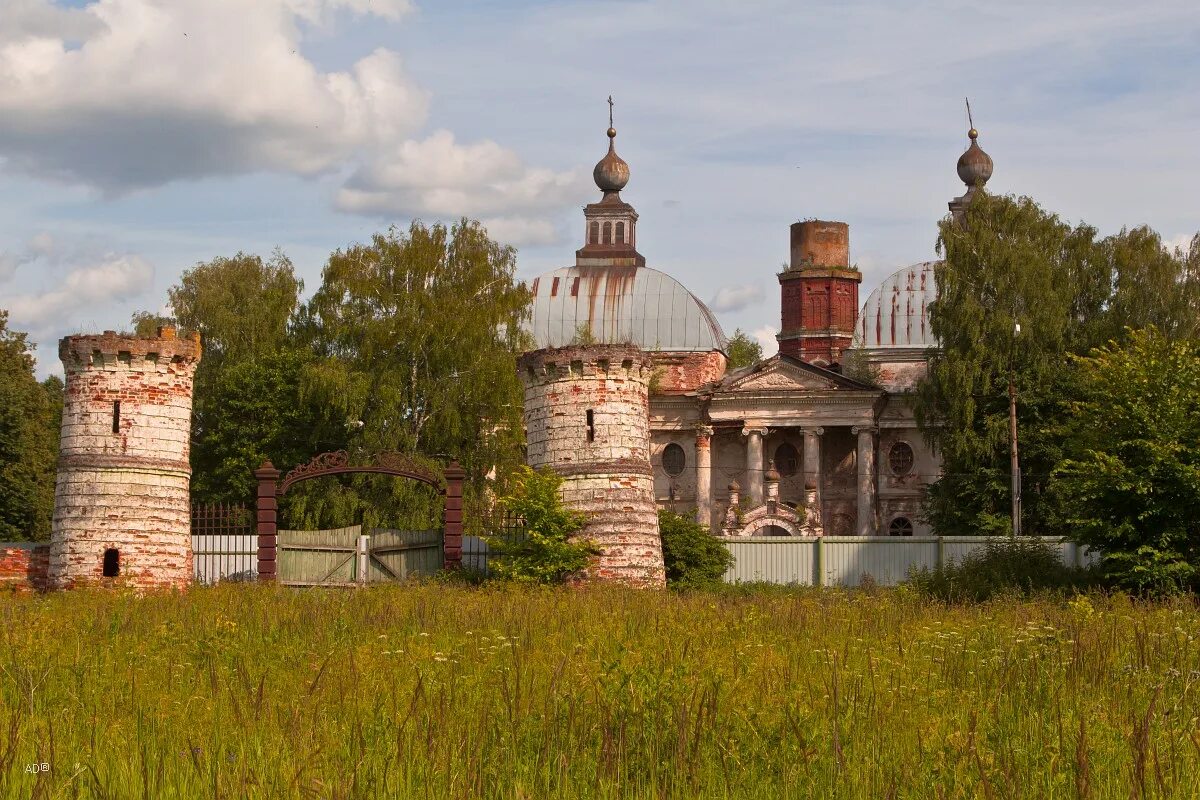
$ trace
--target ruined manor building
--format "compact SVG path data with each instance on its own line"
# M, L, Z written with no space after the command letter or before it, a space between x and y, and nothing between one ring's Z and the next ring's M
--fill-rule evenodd
M66 378L48 579L55 588L114 579L138 588L183 587L192 582L193 560L190 532L190 481L189 446L194 372L201 355L200 337L177 339L173 328L162 327L153 338L122 336L110 331L100 335L70 336L60 340L59 351Z
M929 351L936 346L928 318L935 295L934 262L900 267L860 303L861 274L850 262L850 231L845 223L810 220L790 225L790 260L777 277L780 290L779 353L756 364L728 371L726 337L711 310L677 280L651 267L637 248L637 211L619 196L629 179L629 166L616 155L612 128L608 153L593 172L602 198L584 208L584 242L571 266L545 273L533 281L533 315L528 327L537 349L522 358L530 464L551 466L571 482L567 502L596 515L609 543L618 542L610 569L651 574L661 568L661 552L638 536L652 530L646 506L691 511L715 533L728 536L919 535L929 532L919 516L926 485L936 480L941 463L917 431L910 392L926 370ZM968 190L948 205L956 218L992 173L992 161L979 147L974 129L957 169ZM648 365L646 420L616 381L635 380L626 364L634 363L640 384L642 357ZM576 488L584 474L594 477L586 494Z

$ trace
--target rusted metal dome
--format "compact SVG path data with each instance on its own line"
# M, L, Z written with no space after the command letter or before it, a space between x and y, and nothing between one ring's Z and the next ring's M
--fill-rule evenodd
M984 185L992 177L994 163L992 159L977 143L978 133L977 129L971 128L968 133L970 144L968 148L960 157L957 163L957 172L960 178L969 189Z
M615 153L615 140L616 132L615 128L610 127L607 132L610 141L608 153L596 164L593 174L595 183L606 195L618 193L627 185L630 177L630 170L628 164Z
M537 277L532 284L533 301L532 318L527 321L526 330L533 336L535 348L560 347L576 342L583 331L597 343L631 343L649 351L680 352L726 351L727 341L716 318L703 302L672 277L654 269L607 266L576 266L552 271Z
M934 273L936 262L923 262L906 267L892 274L871 292L861 310L855 340L855 347L870 349L914 348L921 349L938 346L930 325L929 315L931 306L936 297L936 286Z

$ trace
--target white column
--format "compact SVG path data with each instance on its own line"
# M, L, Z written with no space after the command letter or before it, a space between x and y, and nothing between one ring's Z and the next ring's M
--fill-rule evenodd
M857 460L858 489L857 500L857 531L859 536L873 536L877 534L875 499L876 493L875 442L876 429L872 427L859 426L852 429L858 435Z
M752 505L757 506L762 505L764 497L763 472L763 438L766 432L765 427L743 427L743 435L747 436L746 459L746 477L748 492Z
M696 428L696 480L697 522L707 528L712 528L711 472L711 437L713 433L713 427L705 424L699 424Z
M810 535L819 535L823 534L822 517L822 498L821 439L823 428L804 428L804 481L805 491L804 496L806 511L806 526L809 530Z

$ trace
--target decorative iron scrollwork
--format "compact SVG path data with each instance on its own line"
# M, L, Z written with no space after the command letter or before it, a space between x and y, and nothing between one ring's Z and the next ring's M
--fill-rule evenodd
M308 462L289 471L279 484L277 490L280 495L296 482L326 475L353 473L379 473L411 478L438 488L441 478L437 473L408 455L393 451L386 451L375 456L371 463L364 465L351 465L349 455L344 449L317 455Z

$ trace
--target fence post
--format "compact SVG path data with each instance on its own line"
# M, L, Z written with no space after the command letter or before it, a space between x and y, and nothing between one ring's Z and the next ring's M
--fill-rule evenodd
M258 580L263 581L274 581L277 576L277 501L276 486L281 473L268 459L253 473L258 483L256 501L257 520Z
M356 582L361 585L365 585L368 581L369 557L369 544L370 536L361 533L357 540L357 559Z
M463 517L462 505L463 485L466 473L455 459L444 471L446 484L445 493L443 547L443 569L454 570L460 568L462 559Z
M937 537L936 554L936 569L941 570L944 565L944 537L940 535Z
M824 587L824 541L823 537L817 537L815 543L816 548L814 562L814 585L820 587Z

